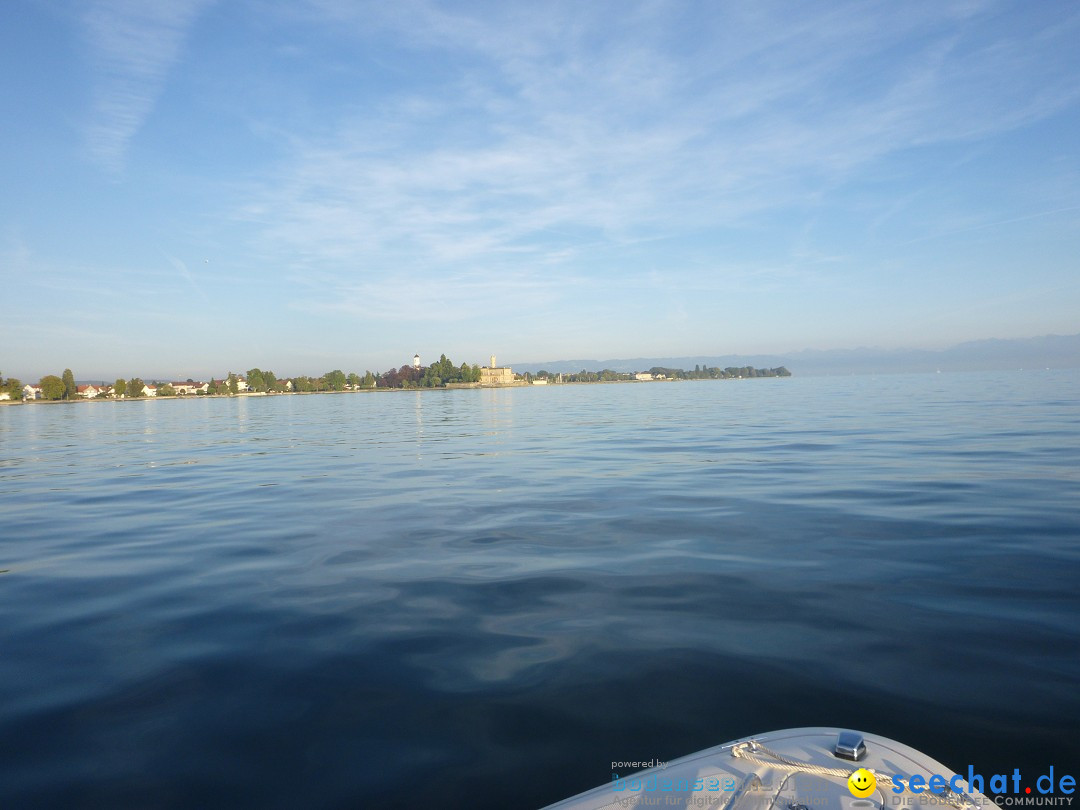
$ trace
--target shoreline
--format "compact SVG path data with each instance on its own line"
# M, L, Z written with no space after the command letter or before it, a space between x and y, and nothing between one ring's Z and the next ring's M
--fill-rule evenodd
M539 385L524 381L501 385L483 385L479 383L454 383L439 387L391 388L371 388L343 391L304 391L242 392L235 394L199 394L127 398L102 397L50 400L41 399L27 400L0 400L0 406L71 405L81 404L220 399L234 399L252 397L261 397L362 394L464 390L497 390L521 388L553 388L573 386L700 382L725 382L743 378L734 378L730 380L718 379L611 380L581 381L555 383L551 382ZM780 377L761 377L748 379L783 379Z

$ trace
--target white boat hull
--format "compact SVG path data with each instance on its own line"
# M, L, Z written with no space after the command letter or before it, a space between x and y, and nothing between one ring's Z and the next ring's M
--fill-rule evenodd
M917 808L938 808L962 810L996 806L981 793L971 792L962 777L923 753L887 738L832 728L801 728L767 733L717 746L636 774L613 774L612 782L555 804L546 810L624 810L628 808L682 808L697 810L873 810ZM876 785L863 796L855 795L847 779L861 767L875 775ZM865 743L857 752L846 750L854 737ZM911 786L911 776L921 775L923 784ZM837 755L838 738L844 743ZM930 779L939 776L931 790Z

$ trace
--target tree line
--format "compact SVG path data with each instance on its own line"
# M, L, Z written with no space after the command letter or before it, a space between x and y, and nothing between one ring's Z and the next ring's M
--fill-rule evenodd
M316 392L375 389L434 388L457 384L479 383L481 376L480 366L462 363L458 367L443 354L439 360L424 368L406 365L380 373L347 373L337 368L318 376L277 377L272 371L252 367L244 377L231 372L222 380L212 379L202 391L202 384L188 378L186 383L201 386L196 395L234 395L240 393L244 381L247 390L259 393L286 392ZM654 366L648 370L653 376L671 379L724 379L792 376L785 366L775 368L731 367L723 368L695 365L693 371ZM48 400L72 400L79 397L72 369L64 369L61 376L45 375L38 383L42 398ZM564 382L610 382L635 380L635 374L605 369L598 372L582 371L561 375ZM97 397L136 398L144 397L147 384L140 378L116 379L110 392L100 391ZM4 379L0 375L0 393L8 393L13 400L23 396L23 383L15 378ZM154 383L157 396L175 396L178 392L171 383ZM534 375L525 374L525 378L555 379L557 375L541 369Z
M243 376L231 372L221 380L213 379L207 383L205 391L201 389L202 384L188 378L187 384L200 386L195 395L236 395L242 390L241 382L247 383L243 390L263 393L344 391L383 388L434 388L463 383L477 383L480 379L480 366L463 363L457 367L444 354L430 366L418 368L410 365L380 373L367 371L362 375L356 372L348 373L335 369L316 377L302 375L290 378L279 378L271 371L253 367ZM43 400L73 400L79 397L72 369L65 369L61 376L46 375L37 382ZM134 377L129 379L117 378L111 386L111 392L103 390L96 395L100 398L142 398L148 385L142 378ZM13 400L23 397L23 382L15 378L4 379L0 375L0 392L7 392ZM179 391L170 383L152 382L158 396L176 396Z
M587 371L583 369L579 372L561 374L563 382L604 382L631 381L635 379L634 373L618 372L608 369L597 372ZM534 375L526 375L527 378L534 376L541 379L557 379L559 375L541 369Z
M77 386L71 369L65 369L59 377L55 375L47 375L39 380L38 385L41 389L43 398L51 400L76 399L77 395ZM24 385L21 380L11 377L4 381L0 374L0 393L7 393L11 399L22 399Z
M696 365L693 371L655 367L648 369L654 376L661 375L676 379L724 379L770 377L791 377L791 372L783 366L772 368L754 368L750 366L721 368Z
M770 377L789 377L792 373L784 366L773 368L733 367L724 368L703 366L698 363L692 371L665 367L652 367L648 371L654 378L661 377L680 380L697 379L724 379ZM607 369L596 372L583 369L578 372L561 374L562 378L565 382L601 382L630 381L635 379L635 373L614 371ZM556 379L559 375L541 369L534 376L543 379Z

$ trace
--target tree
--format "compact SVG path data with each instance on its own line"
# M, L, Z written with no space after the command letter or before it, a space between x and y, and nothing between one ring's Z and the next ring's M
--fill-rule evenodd
M267 388L264 376L261 370L257 368L252 368L247 373L247 382L250 390L258 392L266 391Z
M371 371L366 371L365 375L361 382L361 388L374 388L376 385L376 380L374 376Z
M342 370L335 369L335 370L328 372L324 375L325 384L330 390L337 391L342 391L346 383L346 377Z
M239 393L238 384L238 378L234 373L230 372L227 379L228 394L235 395Z
M263 380L265 384L265 390L271 391L277 389L277 379L273 372L269 371L263 371L262 374Z
M0 383L0 393L8 393L11 399L14 400L21 398L23 385L19 379L11 377ZM0 375L1 380L3 375Z
M167 383L162 385L158 386L156 395L160 397L165 396L169 397L176 396L177 392L171 384Z
M71 369L65 369L62 376L62 380L64 387L64 393L63 398L71 400L77 398L77 387Z
M113 397L120 398L125 396L127 387L127 383L123 378L119 378L114 382L113 389Z
M39 386L42 392L42 397L47 400L60 400L64 398L66 393L66 387L62 379L54 375L48 375L41 378L39 382Z
M145 386L145 384L142 379L136 377L129 380L126 387L127 397L139 398L144 396L143 390Z

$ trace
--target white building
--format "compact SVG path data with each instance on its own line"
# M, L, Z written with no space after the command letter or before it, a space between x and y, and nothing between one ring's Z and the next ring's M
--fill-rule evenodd
M207 383L203 382L183 382L175 381L170 383L178 395L196 395L199 393L207 393L209 387Z

